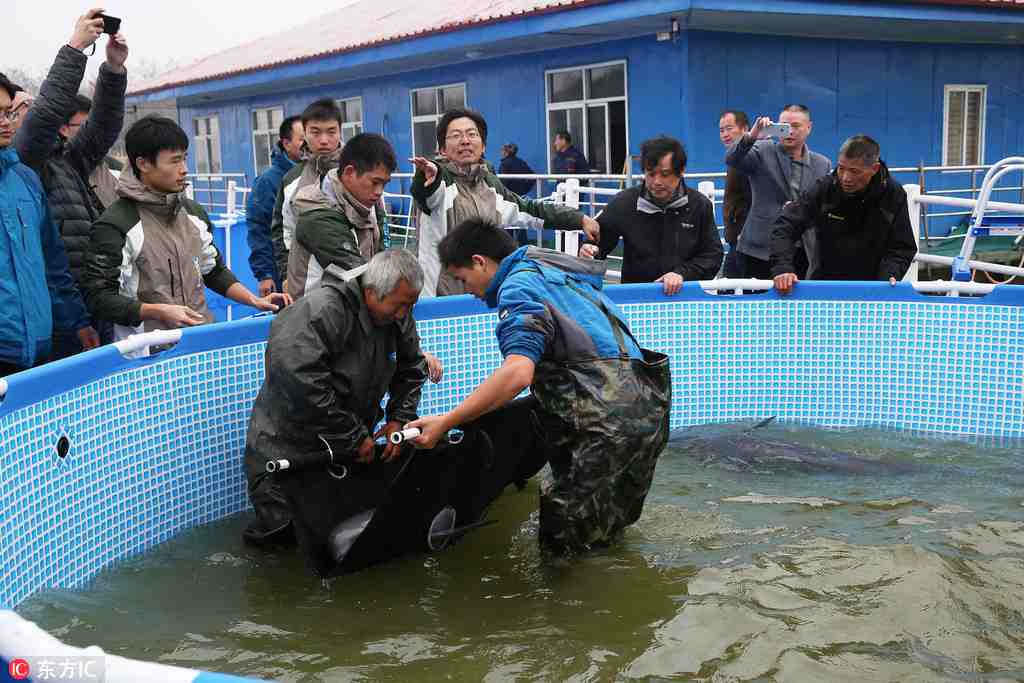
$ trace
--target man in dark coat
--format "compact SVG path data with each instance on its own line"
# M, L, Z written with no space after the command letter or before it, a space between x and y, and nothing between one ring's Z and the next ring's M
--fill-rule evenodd
M390 435L416 416L427 367L411 311L423 285L423 272L411 252L395 249L376 254L366 266L346 273L333 264L326 269L322 285L279 314L272 323L267 347L265 380L253 407L246 440L245 461L249 495L258 519L244 532L247 539L260 544L290 536L294 514L285 494L265 470L267 461L294 458L323 448L320 436L331 440L340 463L372 463L376 438ZM398 455L398 448L390 445L381 456L386 463ZM376 434L371 430L383 417L387 423ZM385 412L380 409L385 392L389 397Z
M723 251L711 202L697 190L687 187L683 179L687 157L684 148L678 140L663 136L643 142L641 149L641 163L645 173L643 185L624 190L614 197L599 217L600 237L598 245L586 244L581 247L580 256L604 258L615 249L621 237L625 243L621 279L622 283L661 282L666 295L676 294L685 280L713 279L721 266Z
M592 172L589 164L583 153L572 144L571 134L567 131L559 131L555 136L553 145L556 153L552 161L552 173L559 175L586 175Z
M512 143L506 143L502 149L502 159L498 170L498 174L534 174L534 170L523 160L517 156L518 146ZM524 196L534 189L535 185L534 181L526 179L507 179L502 181L507 188L518 195Z
M906 192L890 175L880 156L879 144L869 137L860 135L849 138L840 149L837 170L817 182L813 189L801 196L800 200L787 204L775 224L772 235L771 267L776 290L788 294L798 280L794 263L797 242L802 239L809 261L807 280L887 280L893 285L905 275L917 252L916 242L910 222Z
M729 246L729 250L725 257L723 267L723 276L727 278L736 278L743 277L743 271L738 259L737 244L751 207L751 190L749 178L733 167L728 167L726 177L722 210L724 225L724 237ZM749 120L745 112L737 110L726 110L721 114L719 123L720 139L726 149L749 130Z
M104 19L98 16L99 10L92 10L79 19L71 39L61 48L51 69L15 138L13 144L22 162L35 170L42 180L48 196L51 215L61 235L74 281L80 284L84 257L89 241L92 224L106 209L89 180L116 140L123 125L127 76L124 64L129 53L126 39L119 33L108 38L106 46L106 61L100 66L93 102L77 94L89 59L84 52L102 33ZM72 355L84 349L79 334L55 333L52 358ZM84 348L99 344L99 336L93 333ZM104 341L111 341L108 328Z
M304 138L301 116L290 116L283 120L279 130L279 139L274 148L270 167L255 179L246 204L247 240L250 249L249 264L259 287L259 295L263 296L276 291L283 291L282 284L285 274L278 272L274 251L271 228L275 202L284 177L302 157Z

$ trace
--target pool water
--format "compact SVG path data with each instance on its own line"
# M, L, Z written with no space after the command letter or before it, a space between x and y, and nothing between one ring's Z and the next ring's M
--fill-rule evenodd
M544 562L537 548L537 483L520 492L510 489L491 509L497 524L483 528L440 554L410 557L324 584L309 573L295 551L262 552L241 543L244 514L194 530L103 573L84 591L42 591L17 609L70 645L99 645L110 653L197 668L286 681L529 680L573 681L642 680L915 681L1024 680L1024 442L975 443L862 429L834 431L775 423L745 434L748 439L796 444L793 451L820 460L813 467L783 458L745 468L742 457L718 458L715 439L743 434L750 424L691 429L676 435L661 460L643 516L616 547L565 563ZM829 469L851 455L858 467Z

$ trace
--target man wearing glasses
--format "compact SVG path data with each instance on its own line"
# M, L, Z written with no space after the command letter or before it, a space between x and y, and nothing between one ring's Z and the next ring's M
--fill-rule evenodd
M16 93L12 101L10 116L13 117L10 122L16 135L24 120L29 108L32 104L34 100L33 96L28 92L15 85Z
M88 63L87 52L103 34L105 21L99 9L92 9L77 19L70 39L59 51L36 100L23 116L24 122L12 143L22 162L37 172L47 192L50 211L64 245L72 276L77 284L81 282L85 252L88 246L93 223L116 198L114 179L102 165L107 154L119 136L124 119L128 48L126 38L120 33L108 36L105 42L105 61L99 68L93 100L78 94ZM63 358L112 340L112 328L101 325L102 335L95 331L84 341L77 335L57 332L54 336L53 359Z
M453 109L444 114L439 121L436 133L439 155L433 162L419 156L411 158L416 170L411 192L421 211L419 222L419 260L425 274L422 296L442 296L465 293L464 285L441 269L437 246L447 233L449 226L456 226L469 219L480 218L502 227L584 230L595 242L599 235L599 226L595 220L573 209L523 198L507 189L483 160L487 136L487 125L481 113L466 109Z

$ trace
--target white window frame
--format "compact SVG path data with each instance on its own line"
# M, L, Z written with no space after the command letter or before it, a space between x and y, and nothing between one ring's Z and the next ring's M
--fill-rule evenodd
M433 122L436 124L443 115L443 113L431 115L415 115L415 99L416 93L429 90L435 92L435 101L440 90L448 88L458 87L462 87L464 107L469 108L468 91L466 82L454 82L456 83L442 84L412 89L410 89L411 137L412 143L411 148L414 154L417 148L415 135L416 123L423 122Z
M583 139L579 140L573 133L573 144L579 149L589 151L589 132L587 124L588 106L620 101L624 103L626 138L626 158L630 159L629 134L630 136L628 93L629 89L628 78L628 61L624 59L544 70L545 102L545 120L548 173L553 173L552 162L554 154L551 150L555 131L551 131L550 112L555 111L583 108ZM622 64L624 79L624 95L606 98L588 98L585 70ZM583 76L584 99L580 100L552 103L549 79L550 74L569 72L582 70ZM606 166L609 174L619 174L621 169L611 169L611 146L609 138L607 146ZM610 135L609 114L606 106L605 113L605 126L606 136ZM587 160L592 163L588 153Z
M262 129L258 130L253 127L251 140L254 166L254 177L260 175L261 171L257 157L257 150L256 141L258 137L262 135L267 137L268 147L270 156L267 160L267 169L270 166L274 148L279 138L279 126L276 130ZM250 118L261 113L280 111L282 123L285 117L283 105L275 106L256 108L251 111Z
M209 167L206 173L212 175L223 173L219 134L219 114L214 113L204 116L193 117L193 131L194 143L197 149L195 156L195 166L197 174L203 174L199 167L200 158L198 149L201 144L206 154L206 159ZM205 125L207 131L214 127L214 132L201 134L196 132L197 124L201 121L216 121L216 126Z
M965 165L967 157L967 129L966 103L968 94L976 92L980 94L978 148L977 164L984 165L985 153L985 141L987 110L987 85L975 84L946 84L944 88L942 153L942 166L951 166L948 156L950 99L953 92L963 92L965 105L964 117L963 146L961 152L961 164L955 165Z
M343 144L364 130L363 125L363 100L362 96L356 96L336 100L336 102L344 114L348 102L359 101L360 117L359 121L343 121L341 128L341 138Z

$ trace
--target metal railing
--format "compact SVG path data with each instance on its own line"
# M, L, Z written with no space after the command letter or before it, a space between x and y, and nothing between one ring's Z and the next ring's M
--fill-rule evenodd
M190 196L206 208L209 213L227 213L230 199L229 184L233 182L236 188L249 192L249 183L247 173L221 173L219 174L189 174L188 179L190 184L187 190ZM244 199L238 206L244 208Z
M993 165L893 167L889 169L892 176L916 179L917 183L903 182L911 203L910 210L915 236L931 244L949 239L960 239L961 235L932 236L930 226L940 219L975 215L979 196L987 186L985 204L989 210L1024 212L1024 183L997 186L997 182L1010 173L1020 173L1024 179L1024 158L1016 158L1019 163L1008 166L1002 162ZM550 174L499 174L501 180L531 180L534 184L533 194L541 201L555 201L572 206L592 216L597 216L619 191L643 181L642 174L595 174L582 176ZM238 215L243 207L249 188L245 187L246 175L241 173L191 175L193 197L214 213ZM410 192L413 173L393 173L384 198L389 217L392 244L404 247L414 246L416 240L418 211ZM684 174L686 182L708 197L720 218L724 194L725 172ZM965 258L966 267L1009 276L1024 276L1022 268L988 263ZM917 281L918 263L951 266L952 258L919 253L905 280ZM574 231L557 231L553 246L561 251L576 252L580 235ZM616 280L621 257L611 254L609 275ZM950 178L969 177L969 186L947 186L955 183ZM992 198L997 196L1020 201L997 201ZM543 242L544 233L537 231L538 242ZM979 184L978 175L983 171L986 177ZM230 250L230 233L226 237ZM745 287L748 291L759 287ZM724 229L719 225L720 236Z
M953 279L960 282L973 281L974 271L979 271L1009 276L1006 282L1018 277L1024 277L1024 256L1019 266L1015 267L972 259L977 239L991 230L983 225L987 212L992 210L1013 212L1024 216L1024 199L1019 203L997 202L991 201L992 194L996 191L995 185L1002 178L1011 173L1024 171L1024 157L1009 157L988 168L977 199L922 194L919 187L911 184L904 186L908 197L908 208L915 236L919 236L922 213L921 206L948 206L970 209L966 213L972 217L972 222L964 237L959 256L949 257L918 252L914 262L935 264L950 268ZM1024 236L1024 226L1019 225L1001 229L1006 234L1016 234ZM950 296L957 296L958 291L949 291ZM1020 244L1022 237L1018 237L1014 244Z

